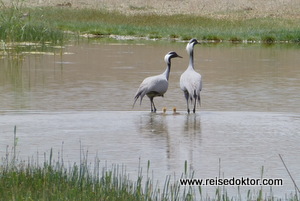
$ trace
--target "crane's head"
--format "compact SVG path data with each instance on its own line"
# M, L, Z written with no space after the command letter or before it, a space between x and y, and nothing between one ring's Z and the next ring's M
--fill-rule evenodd
M171 51L166 54L164 59L166 63L170 63L170 62L172 58L177 58L175 57L183 58L176 53L177 52Z
M199 44L199 42L194 38L192 39L188 42L188 43L186 47L187 52L190 53L193 51L194 45Z

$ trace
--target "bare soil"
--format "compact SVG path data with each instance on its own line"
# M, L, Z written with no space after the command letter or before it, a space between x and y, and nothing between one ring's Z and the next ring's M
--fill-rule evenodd
M300 0L22 0L15 0L23 3L26 6L57 6L61 7L84 8L106 9L112 11L118 11L127 14L160 14L164 15L181 14L189 14L220 18L245 18L268 17L293 18L300 19ZM11 0L1 0L5 3L10 4Z

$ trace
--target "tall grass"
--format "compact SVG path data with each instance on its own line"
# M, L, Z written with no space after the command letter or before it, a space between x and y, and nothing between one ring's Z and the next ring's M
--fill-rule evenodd
M40 21L39 23L36 23L34 19L33 21L30 14L27 9L24 8L21 0L12 0L10 6L6 6L1 0L0 3L0 39L6 43L13 43L23 41L31 42L35 42L43 44L49 42L53 44L61 44L64 39L64 33L60 30L53 26L49 23Z
M22 161L18 163L14 162L10 162L7 158L3 158L3 163L0 167L0 200L135 200L139 201L146 200L195 200L195 192L191 191L192 187L187 191L180 192L182 187L177 182L171 183L171 177L167 175L163 189L161 189L154 184L149 174L150 162L148 162L146 180L144 177L143 168L139 166L138 178L134 181L129 179L129 175L127 174L124 166L116 165L109 167L105 166L101 168L99 159L95 157L95 163L93 167L84 160L79 164L74 164L70 167L66 167L62 161L55 161L52 157L52 149L48 161L46 158L42 166L34 162L33 159L27 162Z
M153 176L150 172L150 160L147 164L146 171L144 173L139 161L138 171L136 180L131 180L124 165L111 165L109 168L106 163L102 168L98 156L95 157L93 165L87 161L88 155L80 147L80 163L66 166L63 157L54 160L52 148L48 157L44 153L44 162L40 164L39 159L29 158L27 162L18 159L17 154L17 149L18 139L16 135L16 126L14 129L14 143L10 152L8 146L6 154L2 159L0 165L0 200L73 200L107 200L111 201L118 200L139 201L148 200L176 201L183 200L187 201L200 200L216 200L220 201L235 200L282 200L272 197L264 197L262 187L257 194L249 190L246 199L239 195L236 197L229 197L225 188L217 187L214 195L211 196L203 194L201 186L181 186L174 175L174 179L169 175L166 176L164 184L162 188L154 181ZM194 172L185 160L181 178L194 178ZM295 201L300 200L296 193L285 199ZM261 174L263 178L263 167Z
M161 189L152 181L150 173L150 161L148 161L146 175L143 171L143 168L139 164L137 178L135 181L131 180L126 172L125 166L116 165L100 167L100 159L96 156L94 160L94 164L88 163L87 154L81 148L80 159L80 163L67 166L65 166L63 158L53 159L53 153L52 148L48 157L44 153L44 162L40 165L37 158L36 162L32 157L27 162L17 159L17 144L18 140L16 136L16 126L14 129L14 143L10 152L7 147L6 155L2 159L0 166L0 200L108 200L112 201L117 200L139 201L148 200L193 200L194 196L189 192L179 193L181 188L178 182L171 182L171 177L167 175L163 189Z

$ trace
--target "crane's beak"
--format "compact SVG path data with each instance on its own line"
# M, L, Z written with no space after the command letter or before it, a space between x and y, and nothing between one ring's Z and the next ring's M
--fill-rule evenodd
M179 55L176 56L179 58L184 58Z

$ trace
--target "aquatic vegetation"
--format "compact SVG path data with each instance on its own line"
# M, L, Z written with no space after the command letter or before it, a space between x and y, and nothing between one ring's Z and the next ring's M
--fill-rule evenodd
M106 163L102 168L98 155L94 159L93 165L87 161L88 154L80 148L80 164L66 165L61 153L56 161L53 157L53 152L52 148L48 156L44 155L44 162L38 162L38 156L36 161L31 157L27 162L18 159L17 154L17 148L18 140L15 125L14 132L14 141L11 151L7 148L7 152L0 162L0 200L135 200L139 201L148 200L170 200L174 201L179 200L257 200L282 200L273 196L271 192L263 192L262 187L258 192L248 191L246 198L243 198L240 194L235 197L229 196L225 187L216 187L214 195L210 195L204 194L201 186L195 186L181 185L178 179L187 178L194 178L194 172L185 160L183 167L183 172L179 178L174 177L167 175L162 188L154 181L150 166L150 161L148 161L145 173L139 160L138 172L136 180L131 180L124 165L111 165L109 168ZM300 200L296 192L294 195L290 195L284 200ZM261 176L262 178L264 170L262 166Z
M6 43L11 43L23 41L33 42L37 42L43 44L50 42L53 44L62 44L65 38L65 34L50 23L41 22L37 24L33 18L32 20L31 13L25 8L23 8L21 1L12 1L10 7L5 7L3 3L1 4L0 9L0 39Z
M150 160L148 163L146 178L144 181L143 167L139 167L138 178L134 181L130 180L128 175L124 166L114 165L110 167L105 166L100 169L100 161L97 156L92 168L87 161L84 153L81 153L83 158L80 164L74 164L70 167L66 167L62 159L57 161L53 160L53 153L51 148L49 159L45 157L43 165L39 165L31 160L27 163L23 161L18 162L14 147L11 161L8 154L4 157L0 166L0 200L9 200L13 198L16 200L104 200L135 200L139 201L144 200L186 200L185 197L189 196L191 201L192 195L188 194L179 194L180 187L178 183L171 184L171 178L167 177L164 188L160 189L156 187L150 177Z
M32 159L26 163L25 161L15 162L8 160L8 155L2 159L0 167L0 200L10 200L13 198L16 200L113 200L174 200L236 200L228 195L225 187L216 187L215 195L203 195L203 189L199 186L182 186L169 175L167 175L164 184L162 188L155 184L150 174L150 160L148 163L146 174L143 172L143 168L139 166L138 176L136 180L131 180L124 165L116 165L100 167L100 161L97 156L93 165L87 163L87 161L85 157L79 164L74 163L71 167L65 166L63 159L53 160L53 152L52 149L48 160L45 155L44 164L40 165ZM272 197L272 192L264 192L261 188L258 192L248 191L246 200L264 200L268 199L275 200L281 200L280 198ZM194 174L188 166L187 162L184 163L184 171L180 178L192 178ZM296 193L286 200L299 200ZM239 193L240 200L245 200ZM268 195L268 197L263 196Z

